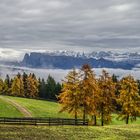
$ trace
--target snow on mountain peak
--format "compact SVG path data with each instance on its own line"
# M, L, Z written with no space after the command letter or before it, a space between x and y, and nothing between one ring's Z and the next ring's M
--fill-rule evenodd
M135 60L140 60L140 53L137 52L133 53L128 52L124 53L113 52L109 51L97 51L99 52L94 51L90 53L78 52L73 51L61 50L57 51L59 50L55 51L47 51L43 53L56 56L68 56L77 57L92 58L98 59L103 58L108 60L112 60L119 61L130 59Z

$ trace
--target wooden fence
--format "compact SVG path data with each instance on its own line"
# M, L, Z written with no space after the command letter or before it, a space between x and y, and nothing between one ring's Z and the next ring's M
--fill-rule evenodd
M5 118L0 117L0 124L6 124L21 125L43 125L50 126L65 125L88 125L88 120L83 121L82 119L76 119L78 120L73 119L59 118L9 118L3 117Z

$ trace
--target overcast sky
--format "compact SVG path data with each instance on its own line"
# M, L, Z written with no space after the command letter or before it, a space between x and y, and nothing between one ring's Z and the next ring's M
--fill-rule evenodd
M140 0L0 0L0 48L13 48L20 49L18 48L30 49L35 48L35 49L58 50L72 50L93 51L99 49L106 50L115 49L117 50L136 51L140 50Z

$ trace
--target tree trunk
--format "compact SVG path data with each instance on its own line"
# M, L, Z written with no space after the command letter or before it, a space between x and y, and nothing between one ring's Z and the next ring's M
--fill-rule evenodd
M104 126L104 113L103 106L102 104L101 115L101 126Z
M97 123L97 119L95 114L94 116L94 124L96 127Z
M83 115L83 125L85 125L86 114L86 110L84 106Z
M77 125L77 112L75 110L75 125Z
M92 125L96 126L97 124L97 119L96 115L93 115L92 117L92 121L95 123Z
M126 122L127 125L129 122L129 115L127 115Z

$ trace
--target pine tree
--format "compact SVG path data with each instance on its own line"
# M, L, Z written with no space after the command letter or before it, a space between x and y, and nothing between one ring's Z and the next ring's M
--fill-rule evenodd
M114 73L112 76L112 81L115 83L119 82L118 81L118 75L117 77Z
M7 73L5 80L6 85L7 83L8 88L12 87L11 86L10 78L8 74Z
M80 111L80 103L81 97L80 99L79 81L80 83L79 78L79 73L74 69L71 71L70 71L63 82L63 84L62 93L58 96L59 102L62 106L62 110L61 108L60 112L67 111L69 113L74 115L76 121L77 123L77 118Z
M39 76L38 83L38 87L39 93L38 91L39 97L43 98L42 97L42 93L41 88L41 78Z
M60 93L62 89L62 86L58 81L55 88L55 94L57 97Z
M46 84L44 78L42 79L39 78L38 83L39 81L39 97L44 98L48 98L46 97L47 93Z
M85 123L86 116L87 114L91 115L94 119L94 123L96 126L96 117L98 114L97 108L98 104L98 94L99 90L96 78L95 79L95 75L93 71L92 71L90 66L86 64L84 65L83 65L81 73L83 78L82 78L80 86L80 89L81 103L83 111L83 122Z
M46 87L47 93L47 98L49 99L56 100L56 83L54 79L54 78L49 75L47 79Z
M28 76L25 72L24 72L22 77L24 90L24 96L27 97L28 88L28 84L27 86L28 82L27 84Z
M115 93L116 97L119 96L120 92L119 94L120 86L120 80L118 79L118 75L117 77L114 73L112 76L112 80L115 85ZM115 109L116 111L120 111L121 109L121 107L118 103L116 99L114 100L113 101L114 106L115 104Z
M127 124L129 123L129 119L131 119L131 121L135 121L137 116L140 114L140 95L138 93L138 85L137 83L132 76L129 75L129 76L124 77L121 81L121 87L120 92L119 99L118 101L122 108L118 118L122 118L121 119L126 121L126 125Z
M102 74L99 79L99 85L100 89L99 96L99 110L101 117L101 124L103 127L104 123L109 123L111 120L111 114L114 109L113 101L115 98L115 85L112 80L112 77L104 70L103 69Z
M11 80L8 74L7 73L5 80L4 81L5 93L7 95L9 95L11 91Z

